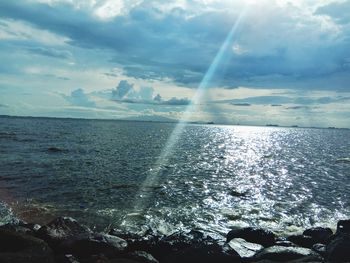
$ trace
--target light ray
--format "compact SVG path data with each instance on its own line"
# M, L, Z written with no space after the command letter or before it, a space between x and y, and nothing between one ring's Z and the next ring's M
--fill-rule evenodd
M226 53L231 52L231 47L233 43L233 39L242 20L246 14L248 5L246 5L242 10L239 15L228 34L216 55L198 87L190 103L186 108L179 122L174 129L168 139L165 146L162 151L153 167L140 187L139 193L136 197L136 201L134 205L134 210L140 210L146 208L145 205L148 199L147 190L146 192L147 187L152 186L159 181L159 178L162 167L167 164L177 142L178 142L181 135L188 122L200 103L208 87L216 73Z

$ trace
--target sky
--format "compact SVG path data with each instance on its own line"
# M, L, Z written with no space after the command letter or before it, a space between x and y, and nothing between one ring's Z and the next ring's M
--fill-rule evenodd
M172 1L150 0L18 0L0 2L0 115L144 120L157 121L176 121L180 120L228 124L261 125L269 124L326 127L350 127L350 0L176 0Z

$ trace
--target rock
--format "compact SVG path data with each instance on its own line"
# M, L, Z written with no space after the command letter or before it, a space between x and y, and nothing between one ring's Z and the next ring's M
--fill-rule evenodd
M284 262L305 258L311 259L317 261L321 259L319 255L310 249L307 248L295 247L271 246L273 247L264 248L262 251L258 252L254 258L254 261L264 260L268 260Z
M336 234L342 233L346 233L350 234L350 219L346 220L339 220L337 224L337 227Z
M288 241L290 241L295 244L299 246L307 248L311 248L317 241L310 236L300 235L292 235L287 238Z
M87 227L78 223L75 219L68 217L58 217L46 225L41 227L36 233L37 237L41 238L48 242L51 247L55 248L62 242L71 238L85 234L87 235L93 232Z
M315 241L315 243L320 243L325 244L330 237L333 233L331 229L329 228L317 227L313 227L315 228L311 228L304 231L303 234L304 236L308 236L312 237Z
M74 256L70 254L66 254L64 255L60 254L55 257L55 262L58 263L80 263Z
M20 225L7 224L0 226L1 231L2 230L6 230L10 232L13 232L23 234L33 235L34 233L30 228Z
M286 240L278 240L280 241L276 241L275 245L277 246L292 247L297 247L297 245L290 241Z
M239 238L234 238L227 244L238 253L241 258L246 258L253 257L256 253L264 248L262 245L248 242L243 239Z
M350 234L346 233L339 233L334 237L326 247L326 259L327 259L331 262L349 262L350 260Z
M141 263L159 263L152 255L144 251L135 251L129 254L130 259L136 260L137 261Z
M127 241L128 245L128 250L131 251L145 251L152 254L153 256L153 253L151 253L158 244L160 239L162 238L161 236L157 236L152 230L146 231L146 233L141 236L133 233L126 233L116 229L109 230L109 234L115 236L119 237Z
M114 258L116 259L109 260L108 263L140 263L139 261L135 261L131 259L125 258Z
M34 232L36 232L42 227L38 224L34 223L26 223L24 224L19 224L22 226L30 229Z
M52 250L50 248L44 241L29 235L19 232L15 232L4 229L0 229L0 262L23 263L54 263L54 258Z
M317 243L312 246L312 250L316 252L322 256L325 257L326 250L326 246L325 245L320 243Z
M85 259L93 255L98 255L102 254L108 258L111 258L119 256L126 250L127 246L127 242L124 240L118 237L106 234L90 233L92 234L84 234L72 237L64 241L59 245L58 250L67 253L71 254L75 256L79 259Z
M230 247L229 247L227 243L222 246L217 243L208 243L198 244L199 243L191 245L190 247L178 251L160 260L160 262L165 263L179 263L177 262L186 263L200 262L203 263L218 263L216 262L224 263L228 263L241 262L240 256Z
M247 227L247 228L238 229L234 229L230 231L227 235L227 239L226 242L228 242L234 238L242 238L249 242L260 244L266 247L272 246L275 242L275 235L271 232L267 230L256 228L251 227Z
M158 260L163 263L170 263L179 262L183 263L188 262L234 262L241 257L227 244L223 240L220 245L219 242L211 237L199 231L193 230L189 232L177 232L171 235L165 236L156 236L153 232L145 236L136 238L132 235L129 236L117 234L126 238L129 244L129 251L141 250L151 254Z

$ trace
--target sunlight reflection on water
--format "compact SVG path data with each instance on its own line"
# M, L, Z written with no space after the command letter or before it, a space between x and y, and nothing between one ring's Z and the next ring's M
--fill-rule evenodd
M154 163L173 128L173 124L106 122L77 122L72 125L73 120L32 120L24 125L22 120L13 120L12 126L6 127L21 139L27 139L25 143L6 138L2 140L3 149L0 182L3 189L29 211L42 211L53 216L61 214L73 216L87 223L103 227L111 223L137 231L160 224L163 232L178 228L199 228L223 234L231 227L237 225L255 225L270 228L278 232L295 231L303 227L314 225L334 225L339 218L349 217L350 183L348 163L336 162L340 158L350 156L349 131L344 131L266 127L221 126L190 125L185 128L167 163L154 168ZM140 193L139 189L149 170L155 168L159 170L159 180L149 185ZM135 210L130 205L137 194L148 195L144 210ZM54 143L55 147L63 148L64 152L50 153L46 151ZM118 136L112 136L109 130L118 130ZM44 128L37 130L38 121ZM72 130L70 134L63 134L68 130ZM79 134L71 129L79 129Z

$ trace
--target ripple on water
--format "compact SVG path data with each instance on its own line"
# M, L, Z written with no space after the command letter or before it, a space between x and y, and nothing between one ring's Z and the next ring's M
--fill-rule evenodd
M249 225L266 227L278 232L296 232L303 228L314 225L335 225L336 220L350 216L350 182L348 161L350 154L349 131L344 130L298 129L259 127L188 125L166 162L155 164L175 124L98 121L34 119L0 119L0 129L2 168L0 172L1 189L8 189L19 202L30 198L43 205L50 204L54 209L35 209L40 213L73 215L87 223L118 224L136 229L161 226L159 231L168 232L172 229L200 228L220 234L234 226ZM156 174L155 180L148 184L143 183L147 177ZM15 141L14 136L28 141ZM132 215L138 212L140 216Z

